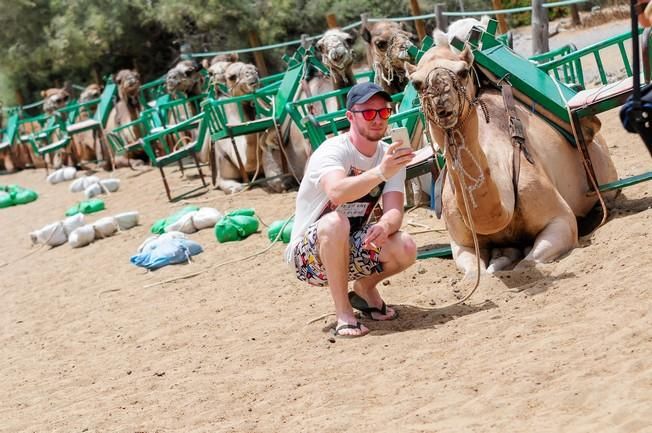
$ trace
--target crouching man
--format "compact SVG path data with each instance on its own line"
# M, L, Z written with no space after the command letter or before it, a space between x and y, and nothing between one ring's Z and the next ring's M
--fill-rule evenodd
M376 286L380 281L407 268L416 261L416 244L408 234L400 231L403 217L405 167L415 155L410 148L401 148L400 140L389 145L380 140L385 136L390 115L391 96L374 83L362 83L352 87L347 98L346 115L351 125L349 132L327 140L312 154L298 192L292 237L286 253L286 259L294 268L299 279L315 286L329 286L337 318L335 336L356 337L366 335L370 330L356 319L352 308L358 309L366 318L373 320L394 320L399 313L384 302ZM353 291L348 291L348 281L353 281ZM382 211L376 205L382 196Z

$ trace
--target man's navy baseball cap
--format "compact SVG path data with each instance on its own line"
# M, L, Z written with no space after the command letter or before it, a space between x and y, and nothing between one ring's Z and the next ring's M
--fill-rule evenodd
M353 86L348 93L346 105L347 110L351 109L353 105L364 103L374 96L379 95L389 102L392 102L391 96L378 85L372 82L363 82L365 83L360 83Z

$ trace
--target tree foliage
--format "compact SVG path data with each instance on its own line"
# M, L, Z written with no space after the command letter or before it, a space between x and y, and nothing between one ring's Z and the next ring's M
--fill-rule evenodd
M107 75L126 67L136 67L145 81L160 77L178 59L180 46L188 44L193 52L230 50L249 47L249 32L255 31L263 45L298 39L303 34L316 35L326 30L325 15L334 13L340 26L359 21L361 12L373 17L409 16L410 1L362 0L14 0L0 2L0 82L0 98L7 106L16 102L14 91L18 89L27 103L39 99L38 92L45 88L62 85L65 80L82 85L101 80ZM491 0L445 0L447 10L454 11L463 5L466 10L491 10ZM271 71L283 67L279 57L283 50L274 50L264 53ZM431 13L437 0L419 0L422 13ZM525 0L502 0L504 7L531 3Z

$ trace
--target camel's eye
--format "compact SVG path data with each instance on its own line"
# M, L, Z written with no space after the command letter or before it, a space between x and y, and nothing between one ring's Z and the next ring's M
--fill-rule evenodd
M419 92L421 91L423 84L423 82L422 81L417 79L413 79L412 82L414 88Z
M469 71L468 69L464 69L462 70L457 72L457 75L460 80L466 80L468 77Z
M230 75L227 77L229 81L235 81L237 77L234 73L233 75Z
M383 40L379 40L374 43L379 50L384 51L387 49L387 45L388 45L387 41Z

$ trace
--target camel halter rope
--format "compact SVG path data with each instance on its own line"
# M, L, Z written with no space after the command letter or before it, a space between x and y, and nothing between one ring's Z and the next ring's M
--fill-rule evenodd
M405 78L405 73L400 71L395 70L392 64L392 60L390 57L391 48L396 44L407 39L408 45L412 45L407 36L400 34L395 34L390 39L385 52L380 61L374 61L372 66L376 77L382 79L389 87L397 74L402 82ZM400 50L399 54L403 53L407 54L407 47Z
M472 153L466 148L464 137L460 130L471 113L474 106L480 106L484 115L485 121L489 124L490 117L485 103L477 97L469 98L466 87L454 72L446 68L438 67L431 70L426 77L427 88L419 94L420 103L427 120L435 124L444 131L445 141L445 147L444 151L453 163L450 172L455 174L461 186L461 191L466 213L467 224L472 233L476 258L476 280L474 286L466 296L451 305L462 304L471 297L479 285L480 277L480 259L479 244L473 219L470 210L470 204L477 209L477 204L473 195L473 191L483 184L485 179L481 166ZM453 127L444 127L439 120L436 111L435 97L443 92L442 86L434 83L436 72L445 72L452 82L454 90L457 96L462 115ZM479 174L476 178L466 170L461 162L463 151L470 158ZM467 186L465 178L470 179L474 184ZM478 79L476 72L472 67L470 73Z

